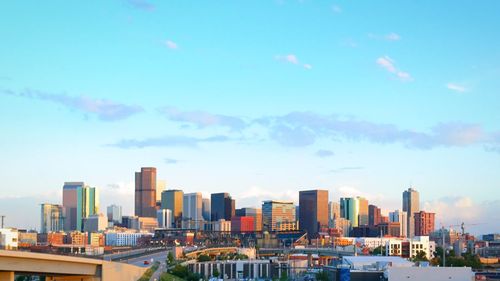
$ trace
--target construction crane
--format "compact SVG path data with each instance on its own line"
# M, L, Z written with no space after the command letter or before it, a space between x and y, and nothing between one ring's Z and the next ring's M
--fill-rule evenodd
M461 236L464 236L465 234L465 226L475 226L484 224L485 223L481 223L465 224L463 221L461 224L455 225L450 225L447 227L460 227L461 231Z
M443 248L443 252L442 256L443 262L443 267L447 266L446 265L446 254L445 238L444 233L445 227L442 223L441 225L442 242ZM465 226L472 226L481 225L485 223L464 224L466 223L462 222L461 224L455 225L448 225L448 228L456 227L460 227L461 229L461 237L463 238L465 235Z

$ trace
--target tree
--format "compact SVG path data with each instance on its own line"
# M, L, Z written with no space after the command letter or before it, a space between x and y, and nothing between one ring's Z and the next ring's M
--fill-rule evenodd
M220 274L216 266L213 271L213 275L212 273L213 277L214 277L218 278Z
M372 255L380 255L384 256L386 254L385 247L379 246L380 247L376 247L372 252Z
M280 278L280 281L287 281L288 279L288 275L286 270L284 270L284 272L283 270Z
M171 274L172 274L178 277L183 278L187 277L189 274L188 268L185 266L181 266L183 265L178 264L171 270Z
M204 262L211 261L211 260L210 256L209 256L205 254L202 254L198 256L197 261L200 262Z
M412 261L417 262L424 261L428 261L426 253L423 251L418 251L416 255L412 258Z
M329 281L329 277L327 272L326 271L323 271L316 273L316 279L319 281Z
M169 252L167 258L168 264L169 264L173 263L174 259L174 257L172 253L173 252Z

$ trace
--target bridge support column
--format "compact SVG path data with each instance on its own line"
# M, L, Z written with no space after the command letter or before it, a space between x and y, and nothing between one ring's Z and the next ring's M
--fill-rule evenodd
M310 254L307 254L308 267L312 267L313 263L313 261L312 254L308 253Z
M0 281L14 281L14 272L0 272Z

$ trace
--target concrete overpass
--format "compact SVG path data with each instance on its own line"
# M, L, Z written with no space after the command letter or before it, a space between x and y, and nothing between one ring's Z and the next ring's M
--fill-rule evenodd
M317 254L320 256L332 256L336 257L349 256L353 256L355 252L351 251L343 251L332 248L322 247L318 248L308 247L303 248L262 248L258 250L258 254L261 256L280 254L306 254L310 255L313 254Z
M214 247L210 248L206 248L200 249L190 252L186 252L185 255L188 258L196 258L200 255L203 254L213 256L219 255L223 253L236 253L237 251L237 247Z
M147 269L131 265L94 259L77 257L56 255L35 253L18 251L8 251L0 250L0 281L14 281L15 274L46 276L46 281L64 281L68 280L89 281L138 280Z

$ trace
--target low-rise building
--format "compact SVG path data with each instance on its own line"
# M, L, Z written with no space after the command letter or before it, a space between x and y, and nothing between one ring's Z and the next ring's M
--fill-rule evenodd
M131 247L137 246L138 243L137 243L140 238L144 236L153 236L153 234L151 233L147 233L132 231L128 230L130 231L112 231L105 233L105 244L108 246L133 246Z
M18 230L14 228L4 228L0 229L0 249L7 250L17 250L18 248Z
M279 279L285 276L289 276L290 267L288 261L264 260L233 260L229 261L221 261L199 262L192 262L188 264L188 267L191 272L198 273L204 278L210 278L216 275L220 278L226 280L247 280L251 279L255 280L260 279L272 280Z

